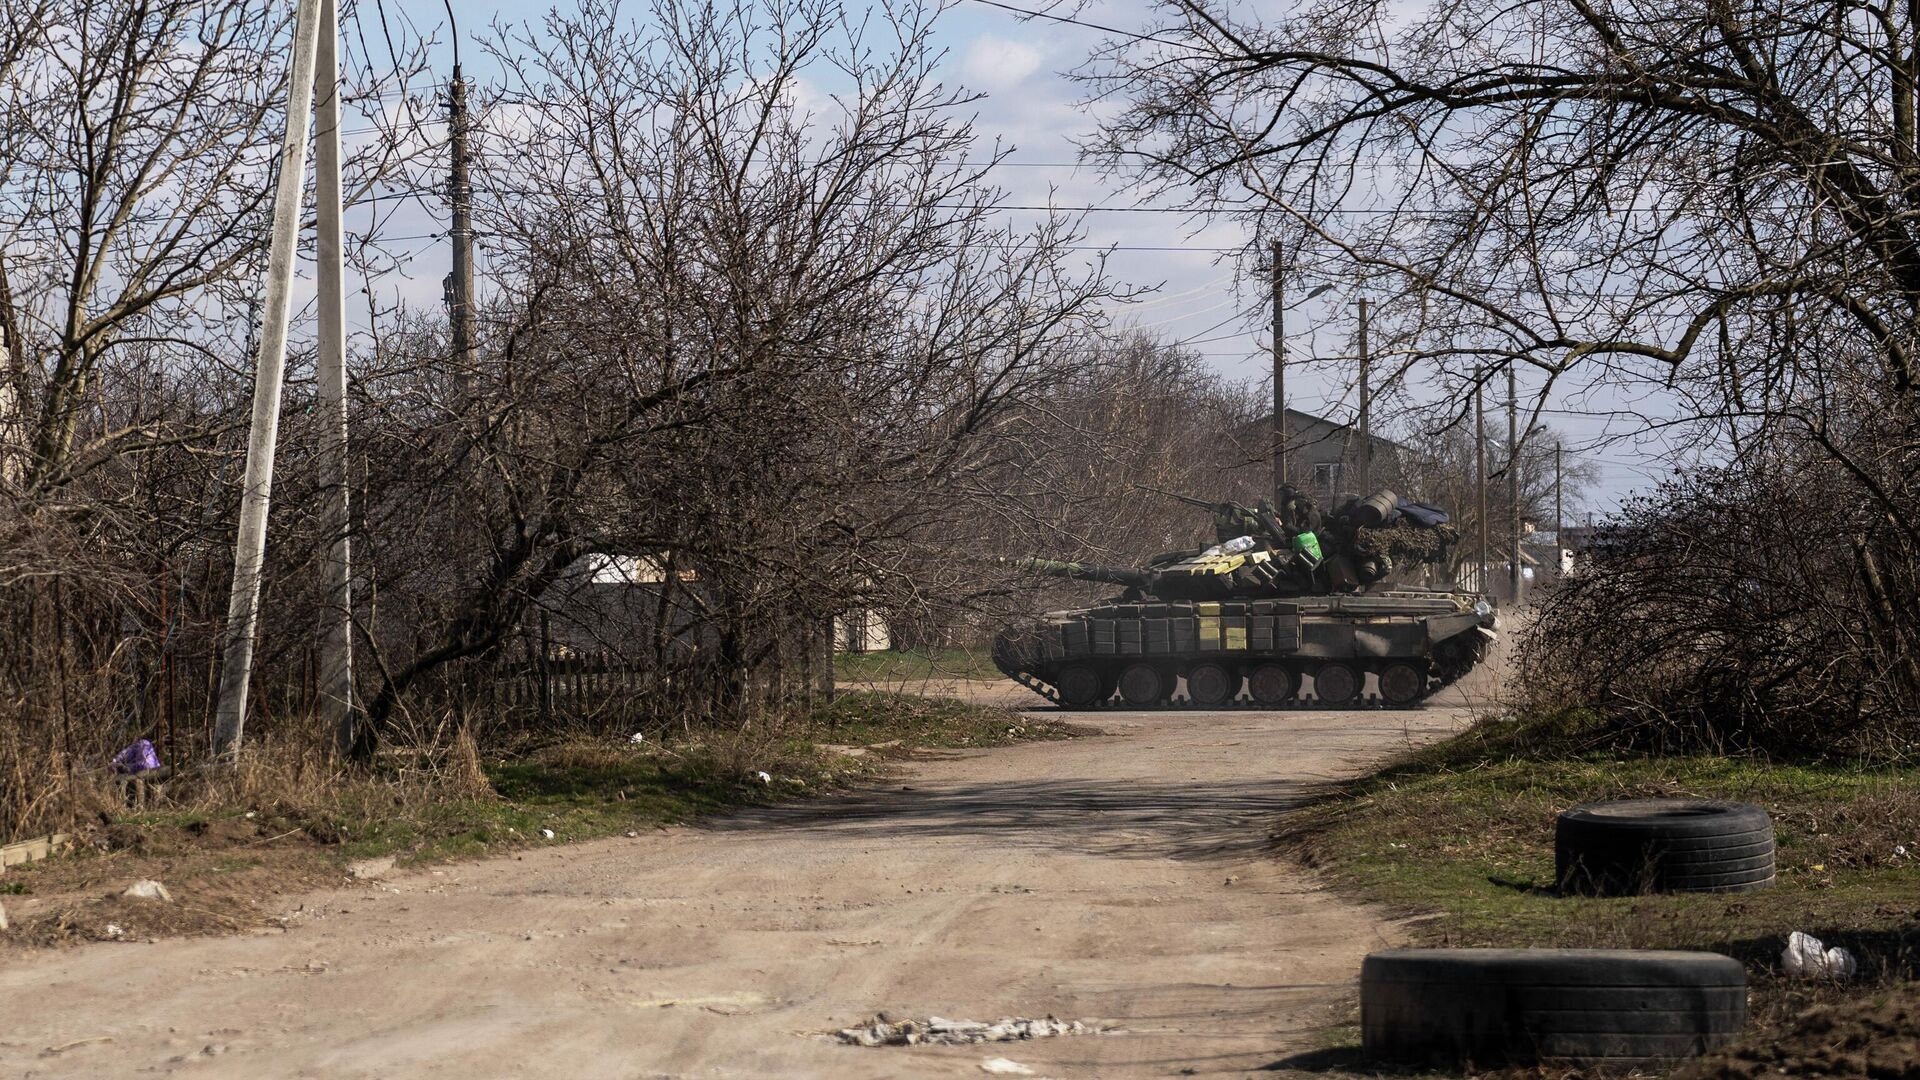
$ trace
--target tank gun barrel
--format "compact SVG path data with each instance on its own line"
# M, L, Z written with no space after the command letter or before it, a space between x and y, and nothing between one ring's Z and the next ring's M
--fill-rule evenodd
M1193 506L1215 512L1233 504L1210 501L1148 486L1143 486L1144 490Z
M1151 585L1156 575L1151 572L1128 567L1062 561L1036 558L1006 560L1014 567L1052 576L1099 582L1138 588L1145 588Z

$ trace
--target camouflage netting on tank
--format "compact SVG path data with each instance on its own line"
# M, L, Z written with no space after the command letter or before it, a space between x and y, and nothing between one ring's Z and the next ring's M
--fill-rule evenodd
M1389 526L1356 529L1353 534L1351 550L1356 559L1370 559L1385 556L1402 565L1438 562L1444 559L1447 548L1457 539L1457 531L1450 525L1427 527L1413 526L1403 520Z

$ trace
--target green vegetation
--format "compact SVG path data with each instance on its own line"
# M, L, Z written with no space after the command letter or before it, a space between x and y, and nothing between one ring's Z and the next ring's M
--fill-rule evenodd
M1558 752L1578 718L1561 717L1546 725L1486 721L1461 736L1423 749L1287 819L1275 841L1351 894L1413 917L1412 932L1422 944L1462 946L1678 948L1720 951L1746 962L1756 987L1756 1037L1764 1038L1806 1005L1883 991L1920 969L1920 768L1831 763L1788 763L1705 755L1656 758ZM1639 797L1706 797L1755 802L1767 808L1776 826L1779 883L1757 893L1664 895L1607 899L1558 897L1554 893L1553 823L1558 812L1582 802ZM1796 929L1849 948L1861 961L1861 979L1852 985L1792 984L1773 976L1786 936Z
M849 683L902 684L944 679L993 680L1004 678L994 666L986 649L929 648L837 654L834 661L835 679Z
M1894 953L1876 956L1884 964L1905 964L1905 930L1912 924L1920 878L1920 769L1780 764L1720 757L1535 759L1487 755L1501 733L1478 728L1353 784L1339 796L1290 821L1279 840L1368 898L1408 911L1433 914L1423 933L1458 944L1722 948L1753 957L1778 952L1778 939L1799 928L1839 943L1859 939L1869 954L1880 954L1887 943L1866 940L1890 933L1900 937ZM1779 885L1765 893L1596 899L1554 897L1553 820L1558 811L1587 801L1654 796L1712 797L1755 802L1768 808L1777 829Z

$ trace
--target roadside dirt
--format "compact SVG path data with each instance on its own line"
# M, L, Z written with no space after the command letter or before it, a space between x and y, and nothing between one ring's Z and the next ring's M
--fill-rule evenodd
M36 1077L190 1073L208 1077L978 1077L986 1059L1005 1058L1050 1077L1246 1076L1313 1049L1368 952L1403 940L1393 922L1342 901L1264 850L1271 821L1328 781L1469 722L1458 699L1416 712L1103 712L1086 716L1108 735L928 757L903 768L895 782L849 797L746 813L694 826L410 873L358 889L318 892L290 905L286 930L23 954L0 970L0 1075ZM884 1012L896 1017L1057 1017L1109 1026L1114 1033L982 1046L851 1048L821 1035ZM954 687L1026 706L1013 687Z

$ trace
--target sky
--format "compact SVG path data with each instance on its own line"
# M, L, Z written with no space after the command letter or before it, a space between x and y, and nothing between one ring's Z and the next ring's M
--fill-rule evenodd
M1074 25L1029 20L980 0L958 0L936 23L936 38L946 50L943 74L985 95L975 123L984 143L999 142L1012 152L995 177L1011 206L1092 207L1083 220L1088 246L1114 246L1106 266L1119 281L1153 290L1110 314L1117 325L1138 327L1185 344L1230 378L1260 380L1271 378L1265 286L1235 288L1246 234L1236 222L1205 222L1127 190L1125 181L1079 163L1076 141L1091 133L1084 87L1067 77L1103 39L1101 32ZM1668 471L1659 445L1618 437L1633 425L1607 417L1607 410L1631 406L1603 391L1573 392L1551 402L1544 421L1566 437L1567 452L1593 464L1600 482L1568 516L1604 513L1629 492ZM1352 373L1346 364L1314 363L1310 357L1347 354L1350 343L1305 329L1288 335L1289 355L1304 361L1288 368L1289 406L1346 421L1356 412ZM383 231L415 238L396 246L411 254L400 273L376 284L383 299L437 304L451 249L425 212L389 219ZM553 0L501 0L452 5L467 41L495 21L537 24ZM433 72L443 78L453 64L443 0L385 0L389 15L404 18L438 41L432 53ZM1081 20L1122 28L1143 27L1149 14L1141 0L1097 0L1074 10ZM467 77L484 83L494 75L489 60L469 44L461 51ZM1489 425L1504 432L1504 420L1489 394ZM1314 307L1353 302L1337 292L1312 303ZM1524 406L1533 392L1523 374L1520 395ZM1016 219L1038 217L1035 211L1007 210ZM477 267L484 291L484 251Z

